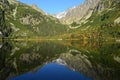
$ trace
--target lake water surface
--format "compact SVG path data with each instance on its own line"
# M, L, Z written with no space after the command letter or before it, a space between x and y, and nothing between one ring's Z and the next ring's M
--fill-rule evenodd
M83 41L85 42L79 41L3 41L5 42L0 42L0 80L119 80L120 78L120 43L110 42L95 42Z

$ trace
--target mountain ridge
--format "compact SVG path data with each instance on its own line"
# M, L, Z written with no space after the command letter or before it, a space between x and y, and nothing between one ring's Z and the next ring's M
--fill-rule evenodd
M3 10L3 13L5 10L5 14L1 13L1 15L3 15L1 19L0 25L3 26L0 30L5 35L10 37L11 38L26 38L24 37L31 38L31 37L38 38L49 38L54 37L52 38L69 39L86 39L90 38L90 40L93 36L93 39L99 39L99 37L106 36L112 37L114 36L118 37L119 35L120 11L120 5L119 7L120 1L118 0L97 0L97 3L96 0L87 0L82 4L69 9L65 16L69 16L68 17L62 18L59 16L58 17L62 19L60 19L54 18L54 17L50 15L46 15L45 13L38 9L36 5L31 6L20 2L16 2L16 0L13 1L11 0L8 1L12 1L10 5L11 9L12 10L6 10L8 9ZM110 26L112 26L112 29L113 31L110 30ZM102 31L103 33L100 32ZM107 31L106 33L104 32ZM2 7L1 10L2 11Z
M11 33L7 33L7 36L3 35L6 37L15 38L19 38L17 37L21 38L28 37L28 38L33 37L37 37L37 36L41 37L45 37L59 35L63 33L67 32L67 28L66 25L61 24L60 21L50 15L46 15L43 11L37 8L37 6L33 5L33 6L22 3L15 0L14 1L12 0L8 0L10 4L9 4L10 6L10 10L6 10L4 15L7 17L2 16L0 16L5 18L5 22L6 28L3 29L2 28L2 33L7 32L9 32L9 30L7 28L10 28L10 32ZM3 3L3 4L7 5L4 3ZM3 27L5 26L3 25L2 25ZM0 22L2 23L4 22Z
M72 23L74 21L82 19L82 17L83 17L87 14L89 10L93 9L98 3L100 0L84 0L86 1L81 4L73 7L65 11L64 10L65 16L59 18L63 23L68 24ZM56 16L60 16L58 15L62 13L58 13L57 15L56 13ZM64 15L64 14L63 13L63 15Z

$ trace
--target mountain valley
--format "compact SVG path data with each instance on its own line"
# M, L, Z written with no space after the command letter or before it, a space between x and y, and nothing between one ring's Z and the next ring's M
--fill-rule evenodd
M88 39L92 40L97 39L102 39L106 38L111 39L118 39L120 36L120 5L119 7L120 1L118 0L86 0L81 4L58 14L52 16L39 9L36 5L29 5L19 2L15 0L7 0L9 1L5 3L1 2L3 5L1 6L1 11L5 12L3 13L1 13L1 26L2 26L0 30L3 36L15 39L18 38L47 38L54 37L52 38L71 39L83 39L81 40ZM4 6L4 10L2 7L2 6Z

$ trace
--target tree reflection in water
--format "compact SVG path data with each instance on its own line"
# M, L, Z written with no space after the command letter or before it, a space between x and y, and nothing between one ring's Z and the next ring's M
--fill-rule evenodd
M35 72L39 69L46 64L53 62L57 64L63 65L67 68L73 71L76 71L92 79L96 80L119 80L120 68L120 43L110 43L90 42L71 41L65 41L60 42L56 41L44 41L42 42L4 42L1 48L0 49L0 79L3 80L8 79L14 76L20 75L22 74L30 71Z

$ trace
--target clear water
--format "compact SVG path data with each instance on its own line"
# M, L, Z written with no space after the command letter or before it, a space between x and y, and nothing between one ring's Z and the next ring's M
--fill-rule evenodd
M35 42L29 41L21 41L23 42L17 41L7 41L5 42L1 42L0 53L0 80L119 80L120 78L120 43L110 42L102 42L76 41L33 41Z
M44 66L41 68L40 68L35 72L29 72L25 74L23 74L19 76L11 78L10 80L90 80L92 79L88 78L85 76L77 72L71 70L61 65L53 63L49 63L51 64L48 64Z

